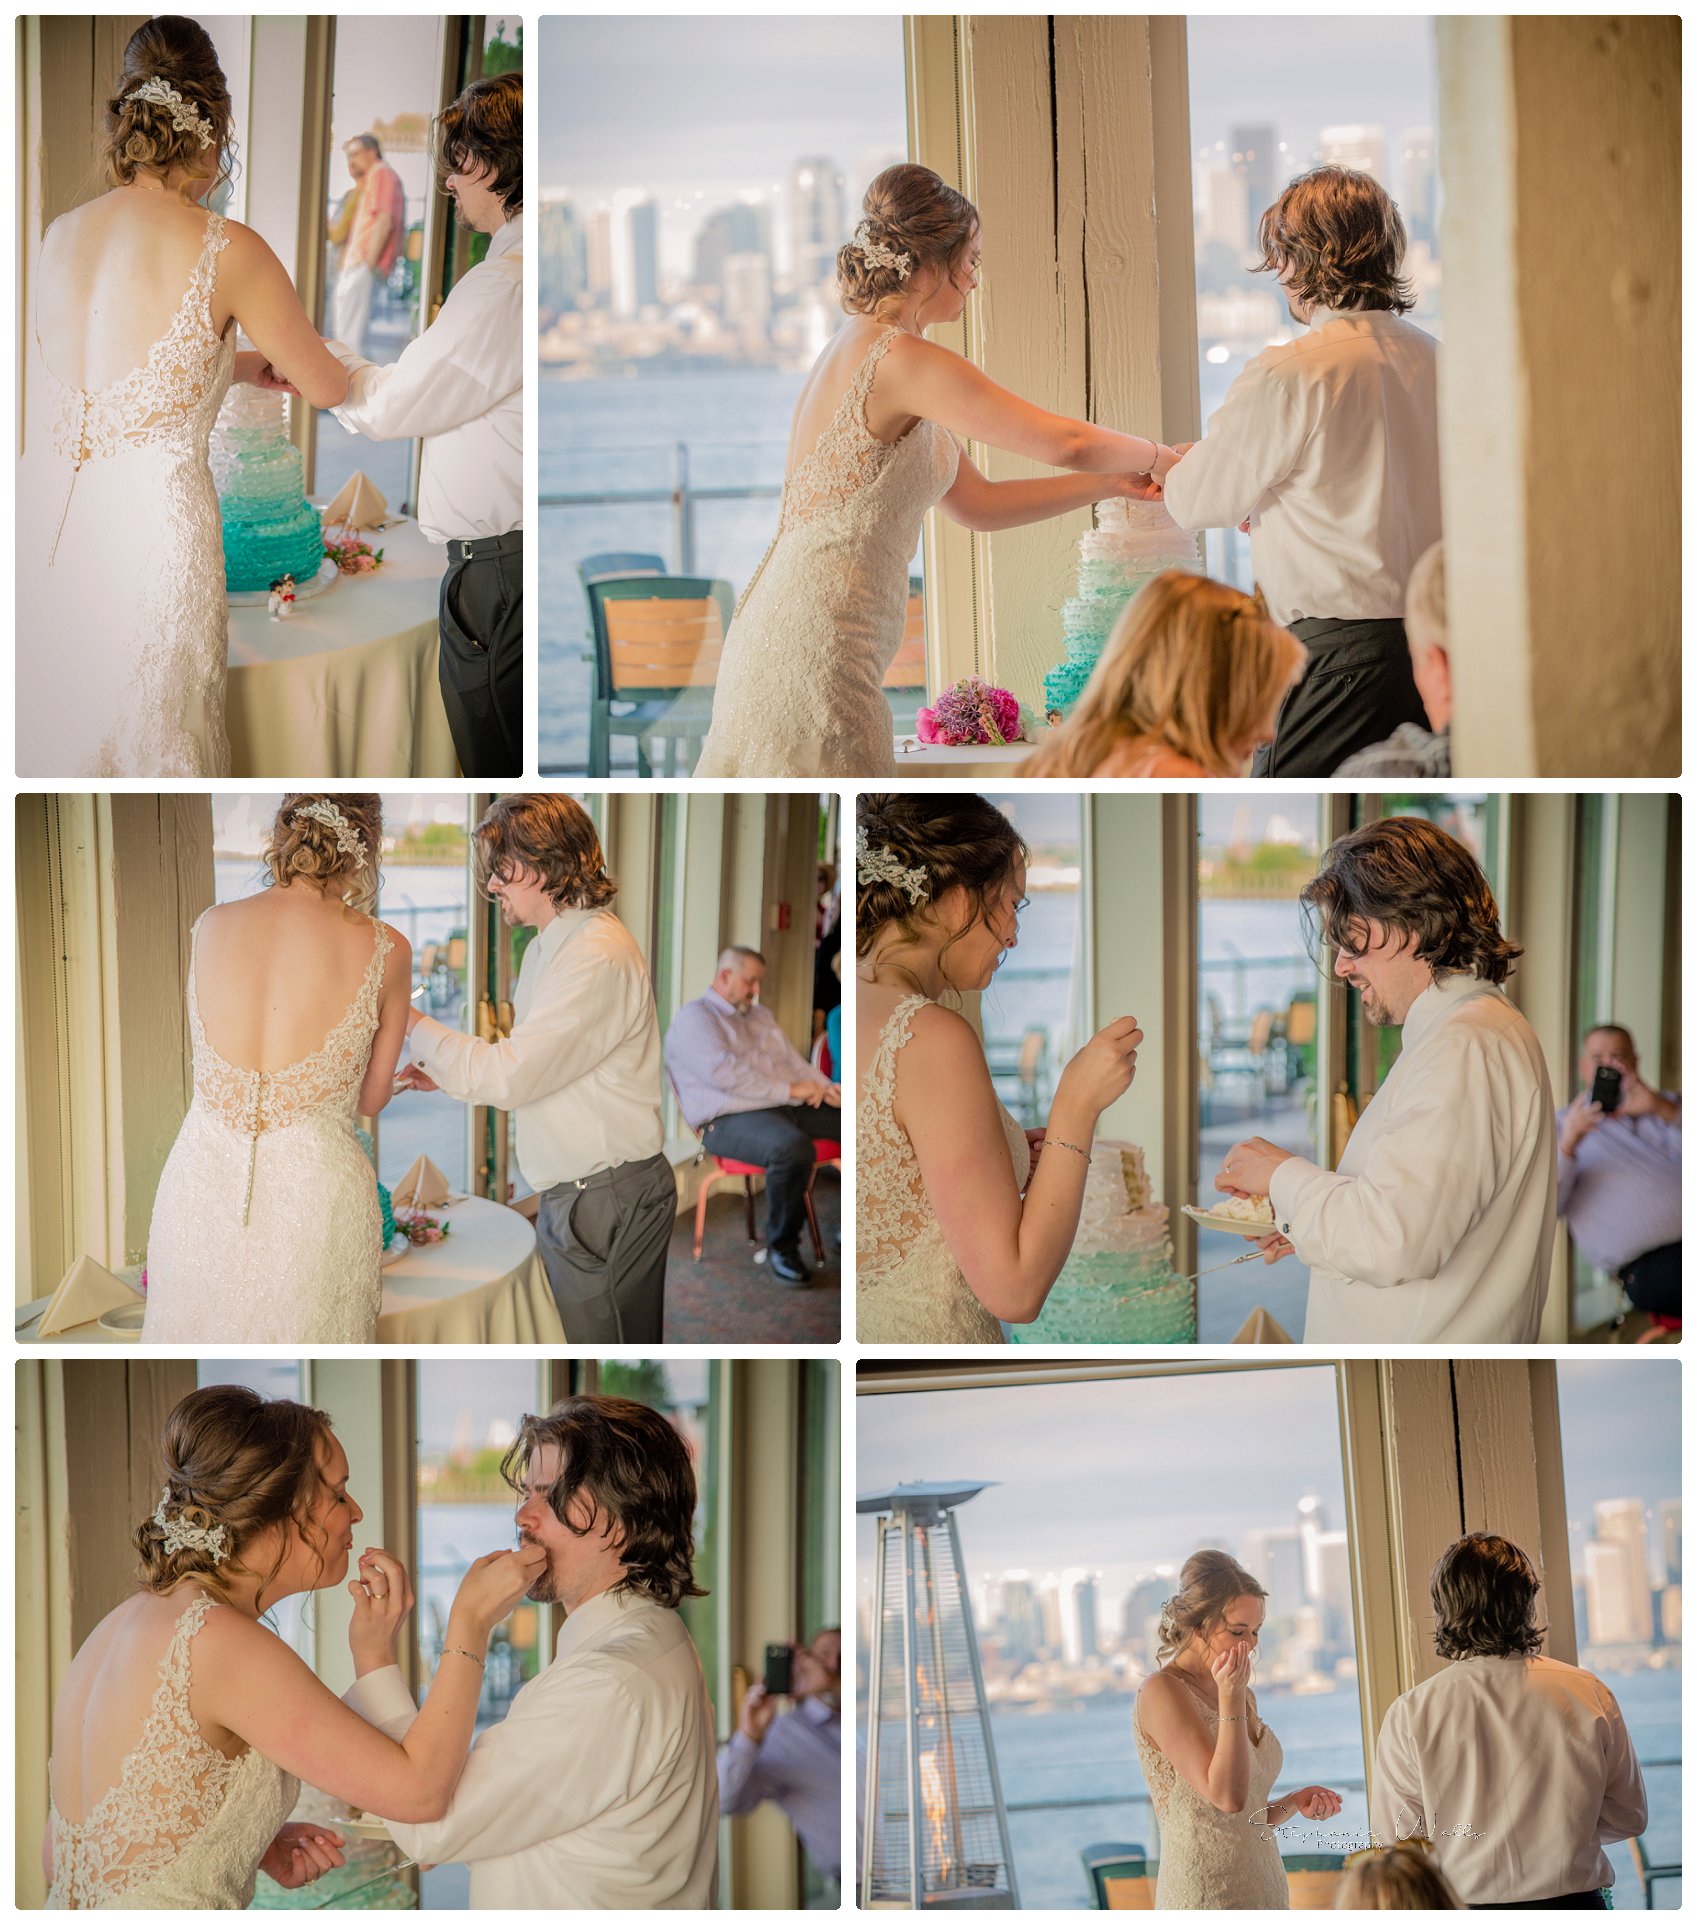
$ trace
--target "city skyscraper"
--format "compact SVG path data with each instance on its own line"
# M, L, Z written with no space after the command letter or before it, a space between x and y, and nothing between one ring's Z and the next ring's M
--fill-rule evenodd
M1322 128L1319 136L1322 163L1353 168L1371 175L1382 184L1388 185L1385 164L1385 141L1382 127L1363 124L1340 124Z
M1063 1572L1061 1582L1062 1626L1062 1650L1066 1661L1073 1664L1085 1662L1096 1655L1098 1639L1098 1587L1094 1574L1081 1568Z
M545 200L540 208L538 239L538 293L543 306L557 310L572 305L587 288L587 235L568 199Z
M1246 199L1248 236L1252 239L1262 214L1271 204L1284 183L1283 160L1279 153L1276 127L1266 123L1234 125L1229 132L1232 167L1244 184Z
M843 181L829 157L798 158L789 174L789 231L791 268L797 288L813 287L835 275L835 256L846 238L843 211Z
M1028 1572L1011 1571L1003 1574L1001 1590L1002 1614L1008 1655L1015 1660L1028 1661L1035 1657L1042 1642L1042 1627L1036 1592Z
M1437 155L1436 140L1432 128L1406 129L1400 137L1400 156L1396 194L1410 242L1423 242L1432 247L1436 246Z
M1619 1561L1600 1555L1595 1562L1602 1575L1602 1602L1593 1601L1592 1636L1599 1643L1650 1643L1653 1633L1645 1508L1639 1498L1600 1501L1593 1512L1597 1547L1619 1547Z
M613 198L611 228L613 303L616 312L624 316L634 316L658 303L658 203L642 190L623 190Z

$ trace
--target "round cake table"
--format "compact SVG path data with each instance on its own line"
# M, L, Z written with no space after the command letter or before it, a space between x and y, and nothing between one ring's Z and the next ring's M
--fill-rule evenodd
M398 518L382 531L361 531L361 538L385 552L384 564L372 575L342 577L323 593L298 603L290 619L272 622L264 605L230 608L227 713L233 776L303 779L456 778L458 767L438 684L438 596L446 564L444 550L428 541L414 520Z
M1037 744L952 746L921 743L916 736L910 734L895 736L895 775L900 778L917 777L955 780L986 778L997 780L1020 774L1020 764L1035 752Z
M534 1225L516 1211L483 1198L469 1197L427 1212L448 1222L451 1232L441 1243L415 1247L383 1269L383 1297L376 1341L385 1344L562 1344L564 1333L537 1249ZM115 1333L93 1321L41 1340L35 1325L51 1298L44 1296L15 1310L16 1339L19 1344L136 1344L139 1332ZM220 1337L212 1331L204 1342L215 1347Z

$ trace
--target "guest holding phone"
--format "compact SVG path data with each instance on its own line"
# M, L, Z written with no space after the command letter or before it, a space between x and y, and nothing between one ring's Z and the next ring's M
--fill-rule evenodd
M1633 1034L1623 1026L1606 1022L1587 1031L1579 1062L1581 1090L1558 1117L1558 1209L1580 1251L1593 1265L1618 1277L1635 1308L1652 1315L1678 1317L1681 1312L1681 1245L1682 1111L1679 1097L1655 1089L1640 1077Z
M718 1754L720 1809L727 1818L747 1814L768 1800L780 1806L820 1874L835 1882L841 1873L841 1632L836 1626L818 1630L809 1644L768 1646L764 1679L752 1685L743 1699L736 1732ZM779 1709L785 1695L792 1701L787 1709Z

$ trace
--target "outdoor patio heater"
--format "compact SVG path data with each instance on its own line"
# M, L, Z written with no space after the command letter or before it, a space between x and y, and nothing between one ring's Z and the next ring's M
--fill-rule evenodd
M857 1510L878 1516L866 1765L866 1814L861 1899L862 1908L1011 1909L1019 1904L1009 1834L954 1512L987 1485L913 1483L858 1498Z

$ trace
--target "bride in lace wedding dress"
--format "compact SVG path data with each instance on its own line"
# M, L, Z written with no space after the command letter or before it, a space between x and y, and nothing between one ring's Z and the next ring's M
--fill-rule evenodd
M381 1221L373 1170L354 1133L356 1116L377 1114L391 1095L410 1005L411 951L406 939L365 912L375 898L382 825L377 796L285 796L265 854L273 885L256 896L206 911L191 934L187 1001L193 1053L194 1096L156 1192L148 1249L144 1342L372 1342L381 1304Z
M268 359L318 408L343 399L347 375L314 331L277 258L257 233L199 205L231 170L231 100L208 35L188 19L150 19L131 39L107 112L106 169L114 187L52 223L34 271L34 335L24 460L17 500L17 770L39 776L218 776L230 773L225 714L227 618L219 505L208 461L209 434L230 381L255 381ZM236 353L238 326L259 352Z
M876 776L894 773L892 721L881 683L902 639L909 595L909 570L926 512L935 505L967 528L988 531L1024 526L1116 495L1157 496L1149 471L1165 451L1158 442L1050 414L996 385L959 354L924 339L925 329L958 320L978 280L979 221L974 206L927 168L903 163L882 172L868 189L856 238L838 254L839 291L849 321L816 360L795 408L777 533L742 598L724 646L709 733L695 772L702 776ZM962 450L962 440L973 440L1077 473L1020 481L988 482Z
M1016 945L1027 850L1006 815L971 794L861 795L856 857L858 990L857 1327L861 1341L880 1343L999 1343L1003 1324L1035 1320L1068 1255L1078 1223L1097 1118L1132 1084L1141 1033L1132 1017L1122 1017L1094 1036L1061 1072L1046 1131L1026 1133L996 1099L978 1032L946 1002L989 986L1004 954Z
M1134 1738L1159 1829L1159 1872L1155 1900L1157 1909L1289 1909L1289 1886L1275 1829L1299 1814L1308 1819L1332 1818L1341 1808L1340 1796L1326 1787L1310 1784L1279 1798L1273 1789L1284 1760L1278 1738L1260 1718L1248 1680L1265 1608L1265 1593L1258 1581L1224 1551L1202 1550L1185 1560L1178 1593L1163 1608L1160 1626L1160 1667L1141 1686L1133 1711Z
M342 1862L340 1836L317 1825L285 1823L303 1782L379 1816L412 1822L440 1815L459 1776L472 1736L489 1636L543 1568L541 1551L502 1552L473 1564L458 1589L428 1705L398 1744L340 1702L260 1617L286 1597L343 1583L361 1510L348 1491L349 1462L322 1412L221 1384L191 1392L170 1413L162 1440L166 1479L156 1511L134 1534L141 1561L140 1589L97 1624L71 1662L55 1706L44 1863L51 1881L48 1909L242 1909L252 1901L259 1871L295 1890ZM404 1568L385 1551L369 1550L359 1558L350 1635L357 1676L395 1663L395 1638L413 1601Z

